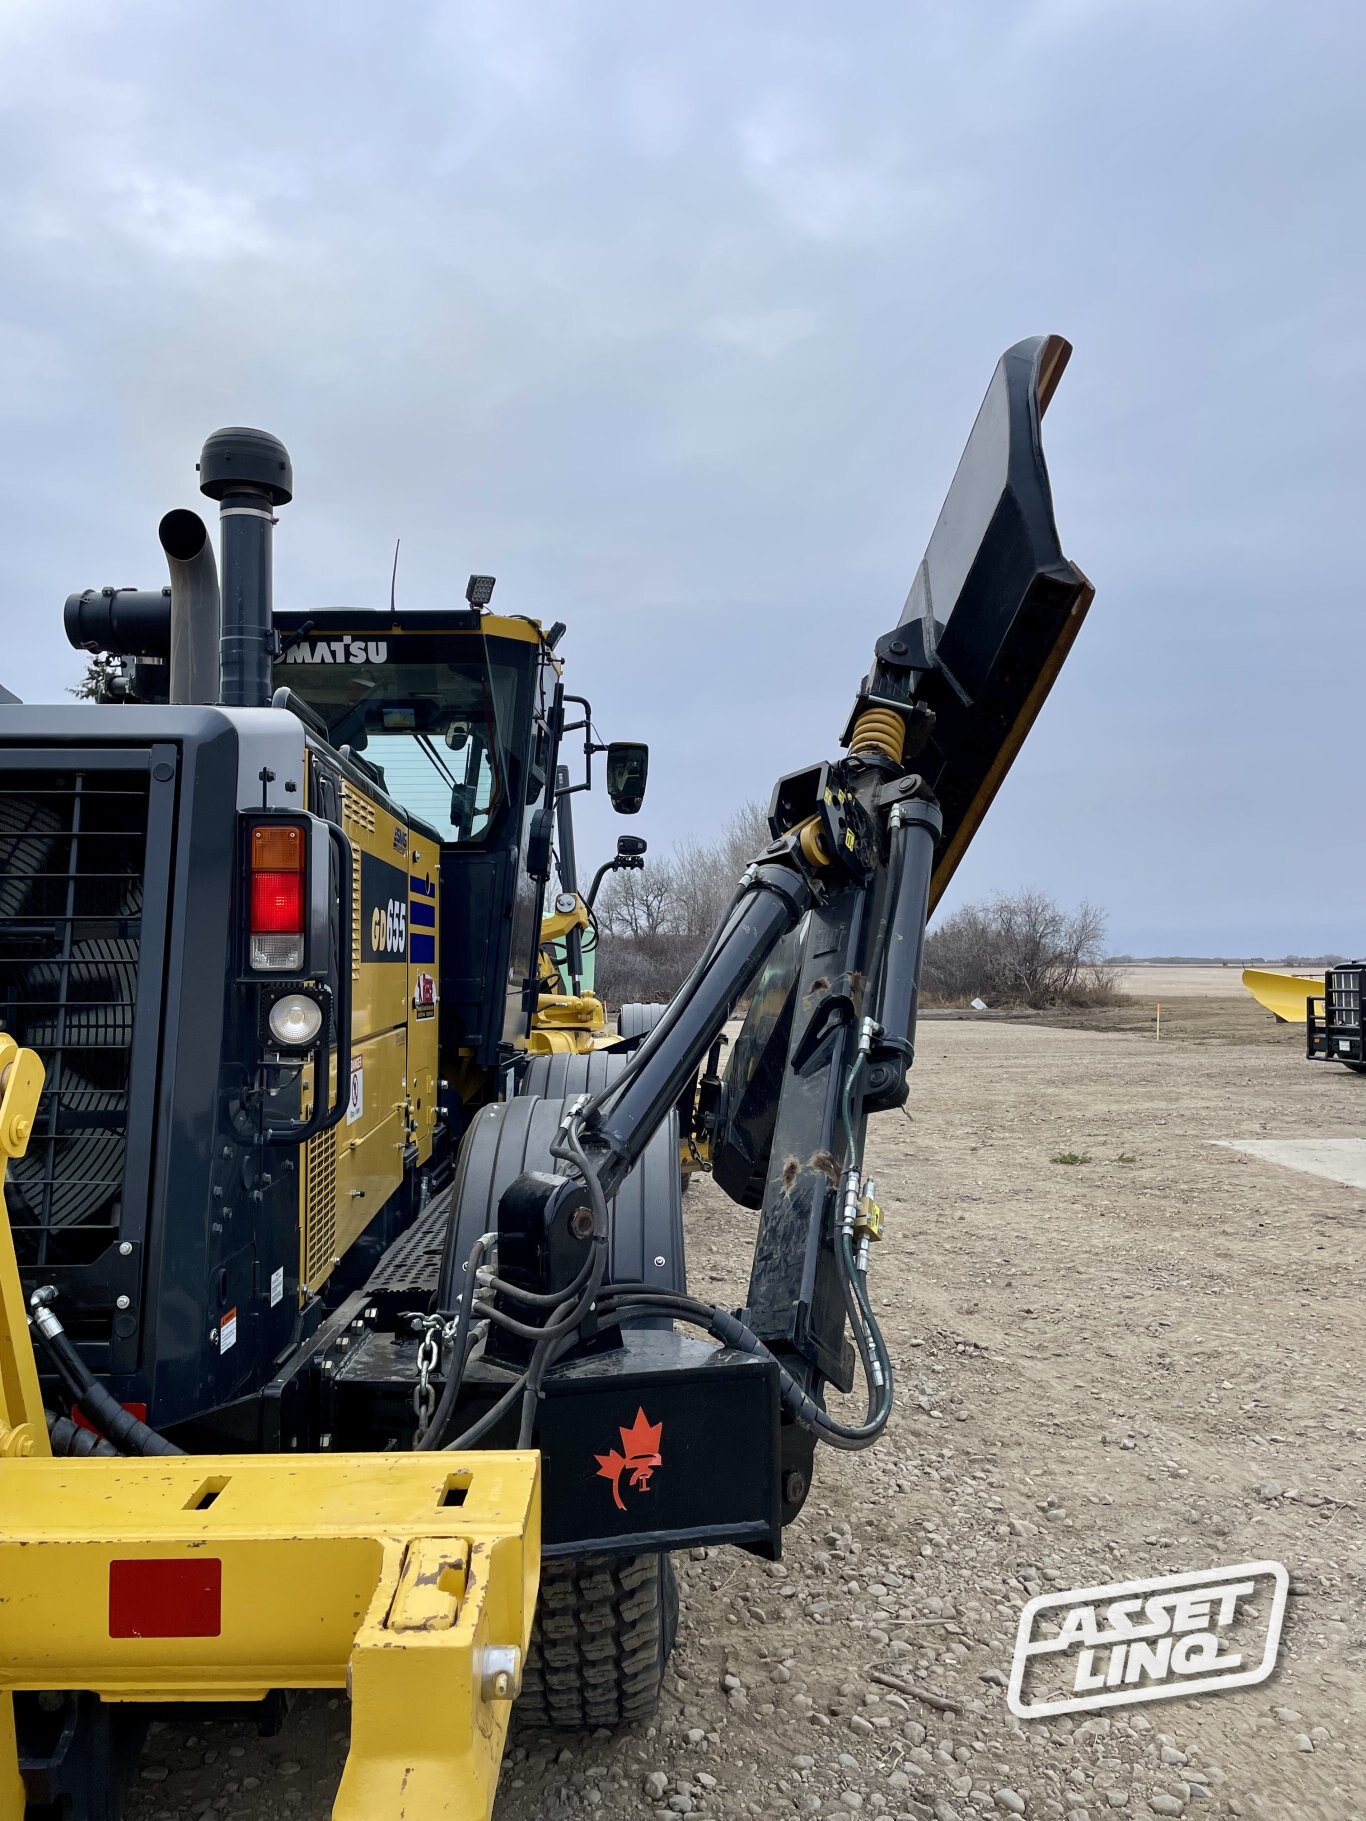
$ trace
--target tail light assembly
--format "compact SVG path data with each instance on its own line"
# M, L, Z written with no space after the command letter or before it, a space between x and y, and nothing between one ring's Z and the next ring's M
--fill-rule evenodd
M350 1074L351 1034L352 848L338 825L306 810L286 816L250 812L242 818L241 983L252 985L261 1068L233 1116L235 1134L245 1143L298 1144L335 1124L345 1111ZM313 1066L318 1090L297 1114L279 1100L280 1085L296 1078L304 1063ZM336 1071L329 1067L329 1051L336 1049Z
M249 832L249 867L248 965L254 973L297 973L304 969L308 904L308 868L304 825L293 822L254 823Z

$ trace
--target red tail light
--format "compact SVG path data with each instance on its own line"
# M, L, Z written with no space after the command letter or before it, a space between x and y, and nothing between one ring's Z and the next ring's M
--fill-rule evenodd
M303 929L303 877L301 873L269 872L253 872L251 882L251 931L252 935L275 934L301 934Z
M305 846L302 829L295 823L266 823L253 826L250 839L249 960L254 971L293 972L303 965L306 899L305 888Z

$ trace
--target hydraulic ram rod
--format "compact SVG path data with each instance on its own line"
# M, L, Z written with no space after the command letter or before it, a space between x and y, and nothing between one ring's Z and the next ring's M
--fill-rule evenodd
M642 1046L624 1084L610 1095L585 1135L593 1149L606 1153L596 1173L609 1199L640 1156L697 1069L739 999L750 986L779 939L798 923L811 903L811 887L793 865L762 860L754 866L704 968L691 986L678 995Z

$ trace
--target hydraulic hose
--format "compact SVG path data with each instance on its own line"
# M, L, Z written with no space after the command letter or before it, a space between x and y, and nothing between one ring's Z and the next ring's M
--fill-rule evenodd
M43 1349L76 1406L105 1440L112 1444L117 1453L150 1456L179 1456L183 1451L123 1408L113 1395L96 1381L47 1301L38 1301L36 1296L33 1303L33 1325Z
M414 1439L415 1450L467 1448L483 1437L513 1405L518 1395L526 1393L521 1425L524 1434L534 1427L534 1410L544 1373L556 1352L572 1338L600 1292L609 1262L607 1201L584 1152L572 1120L566 1121L551 1153L574 1162L587 1186L594 1215L589 1253L572 1282L551 1295L523 1291L495 1278L488 1288L505 1290L532 1307L551 1307L544 1326L520 1322L485 1300L476 1304L476 1276L480 1258L495 1239L491 1232L478 1236L467 1263L450 1373L430 1423ZM517 1336L535 1342L530 1364L486 1413L451 1443L442 1440L459 1396L465 1364L465 1346L472 1313L476 1305L480 1315Z
M53 1456L81 1458L95 1456L116 1457L119 1451L101 1436L66 1417L49 1410L44 1411Z
M430 1422L415 1433L412 1446L416 1452L440 1447L440 1438L452 1415L462 1382L474 1297L477 1271L483 1255L493 1243L495 1234L485 1232L476 1238L465 1267L465 1277L452 1350L451 1365L443 1390Z
M832 1417L742 1321L722 1310L684 1295L643 1286L612 1286L603 1296L600 1312L604 1320L627 1311L633 1315L656 1313L703 1328L723 1345L773 1361L778 1365L781 1402L790 1415L814 1431L816 1437L841 1450L854 1451L867 1447L881 1434L891 1413L892 1395L890 1363L870 1309L867 1313L878 1342L875 1351L883 1363L884 1381L879 1390L870 1372L867 1337L859 1348L869 1385L869 1419L862 1425L847 1425Z

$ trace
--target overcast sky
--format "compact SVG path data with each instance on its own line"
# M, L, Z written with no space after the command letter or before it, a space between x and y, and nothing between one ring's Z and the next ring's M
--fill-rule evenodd
M958 878L952 902L1030 883L1105 906L1117 951L1253 953L1366 950L1366 856L1361 795L1366 659L1361 583L1366 365L1362 5L1069 0L973 5L500 0L434 5L5 1L0 7L0 572L1 680L28 700L57 699L83 668L60 630L66 592L103 583L162 585L156 521L171 504L198 504L192 467L205 432L228 421L271 428L291 449L297 492L277 531L277 605L383 604L396 535L405 607L458 599L471 569L497 573L499 607L570 622L568 686L591 695L603 732L652 742L650 798L632 825L592 812L579 836L586 861L626 826L665 851L800 764L831 755L875 638L894 623L996 358L1022 335L1060 331L1077 349L1044 427L1062 543L1098 590L1087 627Z

